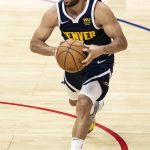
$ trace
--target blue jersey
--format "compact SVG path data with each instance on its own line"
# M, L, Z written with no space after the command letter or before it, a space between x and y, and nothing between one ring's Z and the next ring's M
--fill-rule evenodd
M60 0L57 4L58 21L59 27L63 37L65 40L69 38L75 39L76 40L80 40L84 41L85 44L90 45L88 44L101 45L106 45L111 43L111 39L104 31L103 27L98 27L95 22L94 17L94 12L95 6L98 0L87 0L87 2L84 9L75 19L68 15L65 9L65 6L63 0ZM99 57L101 60L105 59L110 56L110 55L103 55ZM111 54L111 59L113 59L114 56L112 55Z

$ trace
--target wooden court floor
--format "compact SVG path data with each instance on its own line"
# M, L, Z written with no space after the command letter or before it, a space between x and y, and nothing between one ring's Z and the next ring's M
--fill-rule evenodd
M1 0L0 3L0 150L69 150L70 146L72 125L74 124L74 118L61 114L64 112L71 114L75 114L74 108L69 106L67 96L64 88L61 84L63 77L63 72L58 66L53 57L46 57L31 53L29 47L30 40L34 31L39 24L42 15L53 3L40 0L28 0L24 1L18 0ZM101 112L97 116L97 127L87 138L84 145L83 150L150 150L150 36L149 31L124 23L120 22L129 43L129 47L126 51L116 54L116 58L114 72L110 84L110 89L105 99L105 106ZM146 27L150 27L150 0L107 0L103 1L109 5L117 17L136 24ZM57 27L52 36L47 43L56 46L57 46L62 39Z

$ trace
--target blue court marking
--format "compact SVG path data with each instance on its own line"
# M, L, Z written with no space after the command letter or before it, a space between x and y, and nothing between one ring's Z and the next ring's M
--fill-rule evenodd
M118 21L131 25L135 27L137 27L147 31L150 31L150 28L139 25L125 20L117 18Z

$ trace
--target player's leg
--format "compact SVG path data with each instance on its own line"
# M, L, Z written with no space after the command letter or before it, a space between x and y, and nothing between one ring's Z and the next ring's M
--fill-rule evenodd
M90 114L90 127L88 131L89 134L93 129L94 129L96 121L95 117L98 111L99 111L103 108L104 104L104 101L103 100L99 101L101 96L103 92L102 88L101 87L101 86L97 80L95 81L93 81L88 84L85 84L82 88L80 92L80 93L85 94L89 97L90 97L93 104L92 107Z
M73 137L79 137L83 139L85 139L86 135L88 132L86 128L89 130L89 126L91 122L92 120L93 122L93 117L98 110L99 108L99 102L96 102L97 99L101 96L102 92L101 86L100 85L98 81L93 81L83 86L79 94L79 95L76 107L77 118L75 123L76 129L78 131L73 131ZM92 117L90 119L90 115L91 113ZM82 128L82 127L84 127L83 129L86 129L83 131ZM85 132L83 133L81 132Z
M67 92L70 98L70 101L71 105L76 105L77 118L74 125L72 133L72 137L73 137L72 143L71 150L81 150L82 145L85 138L87 134L91 123L91 119L90 114L93 116L96 104L95 106L96 99L97 100L101 95L101 87L98 81L94 81L84 85L80 91L80 95L79 93L78 86L75 84L78 82L75 82L73 83L74 80L70 80L65 78L65 83L67 88ZM78 102L77 100L78 97ZM76 80L74 81L78 81ZM67 81L71 81L69 82ZM79 94L79 98L78 96ZM80 82L81 84L81 81Z
M79 91L76 90L74 91L69 87L70 86L66 84L66 91L69 98L69 104L72 106L76 106L77 101L78 97L78 96Z
M69 98L69 102L71 106L75 106L77 105L79 90L78 90L72 85L70 85L72 84L68 82L66 78L65 79L65 85L67 94ZM71 150L80 150L83 144L83 140L78 138L75 138L74 134L75 135L77 131L77 124L75 123L72 130L72 137L73 137L72 139Z
M71 82L71 83L65 78L66 91L69 97L69 102L72 106L76 106L77 112L77 116L78 116L75 122L78 122L78 120L82 120L82 121L81 123L75 123L73 129L72 134L73 140L71 148L71 150L74 150L74 147L77 150L81 149L81 147L83 143L83 138L84 140L86 136L90 125L90 119L89 117L92 105L92 101L85 95L81 95L81 93L79 97L78 98L79 92L79 90L75 88L76 85ZM80 132L76 132L79 130L80 130ZM79 133L81 135L76 135ZM75 137L80 137L80 139L78 138ZM83 120L81 119L85 119Z
M76 141L72 140L72 149L70 150L81 150L81 149L83 142L87 135L89 131L89 128L91 124L91 119L90 114L92 114L93 116L94 112L96 115L96 113L99 108L100 107L96 107L97 109L95 113L95 102L99 104L99 102L95 101L101 97L102 91L101 87L98 81L93 81L83 86L79 94L79 95L76 107L76 111L77 117L74 125L73 132L73 140L75 137ZM93 107L94 109L91 108Z
M90 117L89 119L91 109L93 104L92 103L91 99L88 96L80 94L78 98L78 99L76 107L76 113L77 117L75 123L74 127L75 126L76 128L75 129L77 130L73 131L73 135L71 136L76 137L77 137L84 140L88 132L90 125Z
M93 118L94 118L96 113L99 108L99 102L96 102L96 101L100 96L102 92L101 89L101 87L98 81L93 81L88 84L84 85L81 90L79 94L79 91L73 87L70 83L67 82L66 89L67 89L67 93L70 99L69 100L70 104L74 106L76 105L77 117L72 131L72 135L73 139L75 138L72 143L73 146L72 147L81 146L82 143L81 140L84 140L86 136L89 131L89 127L92 131L94 127ZM74 145L74 143L76 143L75 146ZM78 101L76 100L77 98L78 100ZM77 96L79 95L79 97ZM90 126L91 124L91 128ZM92 117L89 117L90 116Z
M90 125L90 117L89 117L92 105L92 100L91 102L90 98L85 95L81 95L81 93L78 98L78 100L76 106L76 110L77 118L76 118L72 133L72 141L71 150L81 150L84 140L88 132Z
M73 83L68 81L67 80L68 78L71 82L72 81L75 79L73 78L68 77L66 80L66 77L64 78L64 82L61 82L65 84L65 86L66 92L69 98L69 104L72 106L76 106L76 105L78 98L79 90L75 87L76 85L75 86L74 81Z

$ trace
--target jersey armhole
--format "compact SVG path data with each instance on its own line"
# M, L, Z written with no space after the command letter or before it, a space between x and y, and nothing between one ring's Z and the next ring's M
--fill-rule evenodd
M94 28L98 30L102 28L102 26L100 27L97 26L95 22L94 12L97 1L98 0L94 0L92 7L91 15L93 26L96 27Z
M58 25L60 28L60 21L61 23L60 19L61 21L60 15L59 6L58 2L59 4L59 0L56 4L57 13L58 21Z

